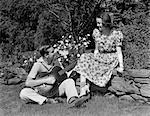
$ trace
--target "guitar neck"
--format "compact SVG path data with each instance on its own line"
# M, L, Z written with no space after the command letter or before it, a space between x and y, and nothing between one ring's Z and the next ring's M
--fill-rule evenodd
M73 68L75 66L76 62L73 62L73 63L69 65L63 69L58 72L59 74L60 75L61 75Z

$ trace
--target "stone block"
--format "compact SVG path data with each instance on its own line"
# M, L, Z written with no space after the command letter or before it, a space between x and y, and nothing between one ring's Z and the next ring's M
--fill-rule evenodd
M150 70L146 69L128 69L128 72L130 76L135 77L140 77L141 78L146 77L150 77Z

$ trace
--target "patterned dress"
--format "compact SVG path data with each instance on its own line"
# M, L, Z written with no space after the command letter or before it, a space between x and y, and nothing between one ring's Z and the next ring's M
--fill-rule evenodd
M99 34L101 33L97 33L98 30L96 29L92 32L97 34L93 34L93 36L95 39L98 45L98 51L99 51L95 56L94 53L86 53L82 54L74 70L81 74L81 76L85 77L87 79L97 85L101 87L104 87L110 79L112 74L113 69L117 67L119 63L118 58L117 52L116 49L117 46L121 46L122 45L123 35L120 31L113 30L111 34L109 36L101 35Z

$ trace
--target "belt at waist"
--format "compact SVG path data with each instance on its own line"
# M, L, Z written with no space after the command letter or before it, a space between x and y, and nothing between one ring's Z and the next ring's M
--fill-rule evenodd
M99 51L99 53L116 53L118 51Z

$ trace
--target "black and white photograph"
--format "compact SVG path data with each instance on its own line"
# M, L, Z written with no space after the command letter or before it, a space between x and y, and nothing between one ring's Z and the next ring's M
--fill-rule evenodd
M0 116L150 116L150 0L0 0Z

